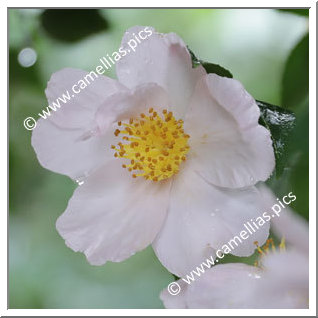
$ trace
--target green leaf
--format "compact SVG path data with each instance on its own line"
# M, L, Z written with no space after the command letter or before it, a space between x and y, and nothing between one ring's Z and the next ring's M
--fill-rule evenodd
M289 177L290 190L297 195L297 199L294 203L294 207L296 211L308 219L309 215L309 101L308 95L296 115L296 127L290 137L287 150L288 156Z
M233 76L228 70L217 64L210 63L206 62L201 62L202 65L205 69L208 74L211 73L213 73L223 77L233 78Z
M287 60L283 76L282 89L282 104L284 108L293 109L293 110L300 106L308 94L309 80L309 36L307 33L302 40L298 43L291 53Z
M283 155L286 149L286 144L289 136L295 125L295 117L294 113L278 106L273 105L260 101L256 101L260 109L261 114L258 122L271 132L276 162L276 176L281 175L285 165L285 163L283 159Z
M18 50L26 46L30 46L31 41L33 32L38 29L38 15L40 15L41 9L8 9L9 19L9 39L10 49L14 48Z
M102 17L97 9L46 9L41 16L42 25L47 32L52 37L60 41L67 42L73 42L78 41L90 35L107 29L109 25L108 24L104 17Z
M291 13L299 15L308 17L309 15L309 9L278 9L279 11L287 13Z
M282 196L291 191L297 196L297 200L293 204L292 208L298 213L307 219L309 215L309 101L308 96L303 102L300 108L297 110L296 115L295 127L290 135L288 139L285 153L283 159L285 161L285 165L283 173L279 179L270 178L269 184L278 196Z
M203 61L197 58L193 52L188 48L189 51L192 59L192 67L194 68L200 65L202 65L208 74L212 73L224 77L233 78L233 76L230 71L217 64L206 62Z

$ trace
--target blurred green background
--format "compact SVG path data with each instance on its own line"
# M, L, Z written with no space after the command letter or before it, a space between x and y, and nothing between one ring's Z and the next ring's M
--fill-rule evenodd
M9 217L9 308L164 308L158 295L174 278L166 271L155 257L150 247L121 263L109 263L100 267L90 266L83 255L70 250L55 230L55 221L64 210L76 185L68 178L43 169L39 164L30 143L31 132L23 128L23 120L29 116L35 117L47 105L44 90L52 73L64 67L80 68L89 71L96 67L101 56L118 49L121 38L126 29L135 25L151 25L161 32L175 32L181 36L198 58L219 64L230 70L236 79L240 80L251 94L257 99L293 110L296 114L297 122L287 147L284 172L280 178L272 177L268 183L280 196L292 191L298 196L293 207L308 220L308 10L297 10L291 11L264 9L222 9L120 9L74 10L9 9ZM115 77L114 66L106 75Z

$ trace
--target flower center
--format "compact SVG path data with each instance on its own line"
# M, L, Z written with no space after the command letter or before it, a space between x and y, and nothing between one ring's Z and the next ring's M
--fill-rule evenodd
M186 155L189 150L188 141L189 135L185 134L183 127L183 120L176 120L172 112L163 109L161 116L150 107L148 115L141 113L139 117L134 119L131 118L128 123L122 122L118 122L118 128L114 131L115 136L123 135L122 138L123 142L119 142L117 146L112 145L111 148L115 150L114 157L128 159L129 163L123 164L122 167L127 169L133 173L131 177L135 178L139 176L156 181L164 180L178 173L180 164L186 160Z
M268 239L267 238L265 245L264 244L261 248L258 244L258 241L255 241L254 243L260 256L260 258L254 262L254 265L258 267L261 267L261 258L268 254L272 252L276 252L277 250L277 249L272 238ZM278 246L279 253L280 252L284 252L286 249L285 240L284 236Z

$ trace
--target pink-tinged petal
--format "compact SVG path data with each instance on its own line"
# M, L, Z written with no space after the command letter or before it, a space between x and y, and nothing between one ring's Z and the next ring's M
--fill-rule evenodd
M308 256L303 255L302 251L293 250L287 247L286 251L279 252L275 253L271 253L262 258L261 257L261 261L262 267L270 274L272 281L279 278L285 281L285 288L287 283L294 284L298 284L304 282L308 284L309 267L308 260ZM295 278L292 281L291 277ZM288 266L285 265L288 264Z
M276 253L271 253L261 259L264 270L263 279L251 292L249 298L251 302L255 304L255 308L279 308L284 309L288 308L292 309L303 308L308 308L309 300L309 270L308 255L306 255L301 251L297 251L293 250L287 246L286 252Z
M261 258L262 264L261 268L240 263L230 264L224 264L215 266L201 274L200 277L194 275L194 280L184 279L177 282L182 288L182 292L176 296L170 295L166 289L162 291L161 297L166 308L179 308L242 309L246 308L251 309L287 309L308 308L309 292L308 285L308 259L304 254L293 251L279 253L271 253Z
M275 161L270 132L258 124L258 120L260 111L253 98L249 95L238 81L218 76L214 74L209 74L200 80L197 85L191 101L189 110L186 115L185 124L185 130L191 137L189 141L190 147L189 157L195 170L210 182L218 186L232 188L238 188L253 185L260 181L265 181L271 174L275 165Z
M32 144L37 155L38 159L42 166L55 172L65 174L74 179L80 179L88 176L93 171L109 160L113 158L113 151L110 151L110 146L117 143L118 139L114 136L114 132L117 128L117 121L137 117L143 112L147 112L150 107L155 107L156 111L160 111L170 104L167 93L161 87L156 84L144 84L131 91L126 90L113 94L103 100L103 104L95 111L90 125L86 127L69 129L57 125L51 121L42 119L38 121L37 126L32 135ZM64 111L64 108L58 111Z
M163 301L166 308L194 308L199 309L203 308L212 309L220 308L224 309L229 308L253 308L253 304L251 304L249 295L252 288L258 283L261 278L262 273L258 268L244 264L237 263L235 264L226 264L218 265L207 271L200 277L196 277L195 281L188 285L181 280L177 281L182 287L182 293L175 296L170 295L165 289L161 294L161 298Z
M190 96L198 79L206 73L202 66L192 68L192 64L191 57L184 42L175 33L163 34L156 32L153 28L149 27L144 31L145 27L137 26L127 30L122 41L122 47L129 52L118 61L116 65L117 74L119 81L129 88L132 88L138 85L151 82L156 83L161 86L167 91L173 102L174 112L180 117L183 115L187 108ZM148 34L147 38L141 41L136 47L134 52L129 45L133 43L135 35L141 34L144 38Z
M109 97L96 113L95 119L101 132L107 131L115 122L120 121L128 120L131 118L139 117L141 113L149 114L148 113L149 108L154 108L158 113L165 109L170 110L170 102L169 97L164 89L156 84L153 83L143 84L129 91L117 93Z
M180 289L179 293L175 295L171 295L167 288L161 291L160 295L160 299L161 299L166 309L187 309L188 307L186 297L188 288L187 283L186 283L180 279L176 282L172 282L173 288L172 286L172 290L177 290L179 284ZM177 283L178 285L175 284Z
M161 227L166 215L170 185L169 181L157 183L140 178L133 179L128 171L122 168L120 160L114 159L85 180L84 184L78 187L75 191L64 214L59 217L56 226L59 233L65 240L67 245L75 251L83 252L92 265L101 265L108 261L118 262L123 260L143 249L151 243Z
M256 267L238 263L236 264L227 264L217 265L203 275L202 278L197 280L194 284L190 286L189 291L187 296L189 308L218 308L222 309L231 308L253 308L254 306L250 301L250 292L256 284L257 285L262 278L262 272Z
M115 137L112 131L101 136L96 130L74 129L68 129L59 127L50 120L39 119L36 128L33 130L31 142L40 163L45 168L60 174L64 174L75 180L86 178L92 172L109 160L113 158L113 153L109 147L115 142Z
M65 68L53 74L49 81L45 92L50 106L56 105L56 99L63 98L67 101L65 105L60 99L59 103L61 107L60 108L56 107L57 111L51 110L51 114L48 118L60 127L69 129L76 128L81 128L90 126L98 107L103 104L106 99L111 95L117 92L126 90L126 88L118 82L110 78L95 73L97 77L92 73L77 69ZM73 92L72 87L76 85L75 89L77 93ZM80 85L85 88L81 89L80 90Z
M231 254L239 256L249 256L255 251L254 241L258 241L260 245L264 243L268 236L269 230L269 222L257 220L256 224L262 224L257 231L253 225L255 232L249 227L251 234L244 225L262 215L263 211L262 199L258 191L255 187L238 190L233 190L218 188L208 183L199 175L186 166L174 180L171 191L168 215L164 224L153 245L156 254L163 265L171 272L181 277L187 274L199 266L225 244L244 231L243 238L235 238L236 243L231 241Z
M297 199L297 198L292 192L288 193L283 197L279 198L285 207L286 208L282 208L277 199L269 188L265 186L260 186L259 188L264 198L264 205L268 211L273 212L272 208L279 213L277 214L273 214L275 217L271 219L272 228L275 234L280 238L284 237L287 243L291 244L291 246L306 254L310 253L309 252L309 235L308 222L294 212L292 210L285 202L292 204L293 201ZM279 212L279 208L281 211Z
M100 75L96 80L92 74L91 84L64 104L60 102L61 108L56 108L56 111L51 110L51 115L44 119L42 118L37 121L37 125L32 134L32 143L39 161L43 167L58 173L64 174L74 179L80 179L85 177L114 155L109 150L114 138L112 131L102 135L98 129L95 120L95 114L98 107L104 103L112 95L119 91L123 92L128 90L117 82L109 78ZM67 68L53 74L48 84L46 91L49 104L53 107L56 99L61 98L67 90L72 95L72 86L85 78L89 73L80 70Z

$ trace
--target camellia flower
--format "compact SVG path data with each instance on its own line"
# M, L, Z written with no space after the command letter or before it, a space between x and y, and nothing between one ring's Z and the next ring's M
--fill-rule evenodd
M109 260L115 262L122 261L152 243L155 251L161 262L172 272L180 276L201 262L205 256L242 229L242 224L262 210L258 191L253 185L268 178L272 172L275 163L270 132L258 124L260 112L254 100L238 81L207 73L201 65L193 69L190 55L184 42L174 33L160 34L149 28L153 34L138 45L135 52L130 52L116 63L118 81L101 76L48 118L39 120L32 136L32 143L40 163L48 169L68 176L83 183L75 191L64 213L57 221L57 229L71 249L84 252L90 264L100 265ZM45 93L50 104L89 73L73 69L64 69L52 75ZM250 255L255 249L253 242L248 240L232 252L237 255ZM125 33L121 46L129 51L128 41L143 28L134 26ZM268 237L268 226L264 226L253 237L262 243Z
M167 308L284 308L308 308L309 296L308 223L287 207L281 212L280 217L271 220L274 231L282 240L278 247L274 245L272 240L268 240L264 248L258 248L261 257L255 266L239 263L230 263L217 265L208 270L189 285L183 280L178 281L182 291L177 295L170 295L166 288L161 294L161 298ZM271 204L278 203L271 193L265 189L265 195Z

